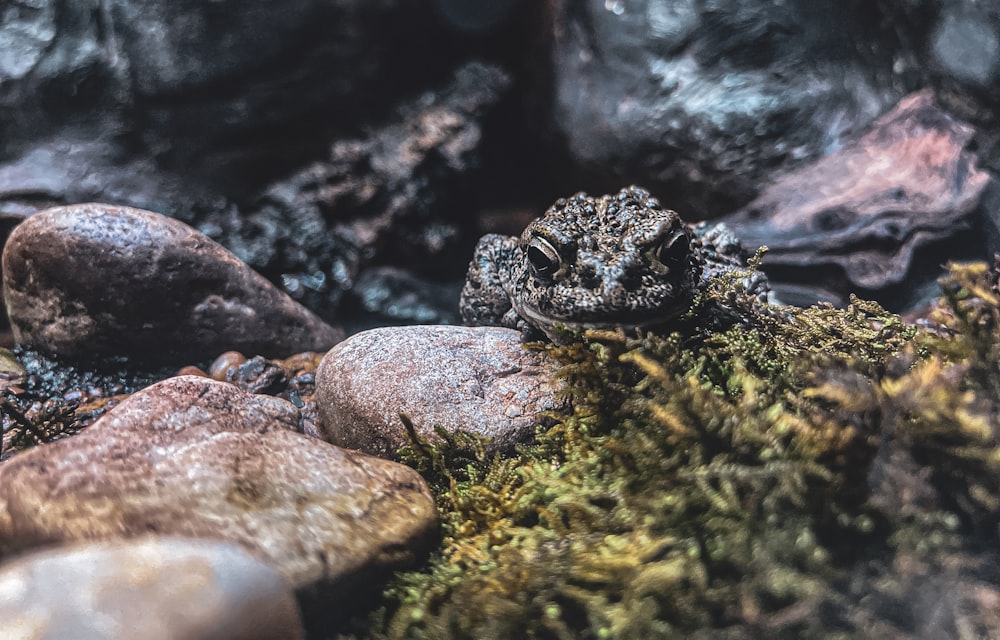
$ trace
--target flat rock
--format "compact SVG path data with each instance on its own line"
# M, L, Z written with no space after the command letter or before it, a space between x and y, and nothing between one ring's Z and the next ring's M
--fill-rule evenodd
M126 639L139 637L149 640L298 639L304 634L296 602L289 584L272 569L234 544L205 540L151 537L130 541L86 543L31 554L0 566L0 616L3 620L3 636L9 640L49 638L85 638Z
M563 383L555 375L560 366L543 352L526 348L521 342L519 332L501 327L410 326L379 328L356 334L329 351L321 363L316 378L316 393L321 432L331 443L389 458L408 441L399 413L407 414L420 434L434 442L441 441L432 429L438 425L451 432L462 429L493 438L496 450L507 450L534 437L538 412L556 409L560 402L556 395Z
M424 480L410 467L340 448L296 432L302 417L294 405L282 399L250 394L233 385L197 376L181 376L164 380L130 396L80 434L20 453L0 464L0 556L45 545L85 540L114 540L152 533L223 540L237 543L272 566L305 596L302 603L324 601L370 588L388 572L413 561L423 553L436 532L436 509Z
M979 159L971 144L976 130L939 107L932 92L927 90L909 95L873 124L871 129L836 152L784 175L766 187L757 199L722 220L749 247L768 245L764 267L779 298L788 303L811 304L820 298L844 305L852 292L879 292L895 286L914 290L914 276L938 277L944 259L928 260L928 249L969 229L991 176L979 168ZM805 294L796 291L805 286Z
M3 283L4 297L16 341L55 355L73 357L98 355L121 356L159 362L173 362L210 357L228 350L281 357L300 351L325 350L342 338L342 332L319 319L215 242L177 220L147 211L101 204L82 204L48 209L28 218L13 231L3 250Z

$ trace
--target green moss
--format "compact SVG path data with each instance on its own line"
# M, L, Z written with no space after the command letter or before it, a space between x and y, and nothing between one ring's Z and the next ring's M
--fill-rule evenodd
M443 544L424 570L399 574L361 635L396 638L596 638L808 636L859 637L989 628L988 598L977 605L970 585L995 584L981 567L993 565L1000 511L1000 455L995 436L1000 382L1000 304L993 270L975 265L952 268L929 328L911 327L873 303L854 299L847 308L772 309L743 296L738 275L721 280L700 298L669 335L590 332L571 345L543 347L562 362L572 410L541 416L537 442L510 458L488 457L482 442L467 434L440 434L447 444L433 447L411 430L412 445L402 452L405 459L425 474L436 494L444 526ZM926 623L919 602L929 583L947 586L954 607ZM735 317L728 328L706 318Z

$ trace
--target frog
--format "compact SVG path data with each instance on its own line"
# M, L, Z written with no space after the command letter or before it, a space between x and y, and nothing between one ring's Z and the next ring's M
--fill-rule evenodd
M525 341L567 342L567 336L590 329L650 330L665 326L689 309L697 293L703 290L713 277L746 267L743 246L724 225L688 224L674 211L666 208L644 188L634 184L615 193L592 197L583 192L558 200L525 228L520 237L486 234L477 243L460 297L460 313L465 325L506 327L519 330ZM752 270L746 277L745 289L762 301L769 290L764 275Z

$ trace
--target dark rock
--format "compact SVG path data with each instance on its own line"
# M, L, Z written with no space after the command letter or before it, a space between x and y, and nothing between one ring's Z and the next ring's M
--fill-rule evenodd
M433 430L436 425L450 432L465 430L493 438L493 449L509 451L516 444L533 439L539 412L555 409L563 401L557 397L564 384L555 376L559 366L543 352L525 348L517 331L498 327L411 326L374 329L357 334L330 350L324 358L317 373L316 390L321 432L329 442L389 458L408 441L400 411L410 418L421 435L433 442L441 442Z
M351 288L360 269L380 259L419 268L424 272L461 272L465 256L453 250L459 234L455 219L468 214L466 175L477 165L482 120L495 106L510 80L500 68L471 62L458 70L449 85L400 107L390 122L367 131L362 138L334 142L326 160L316 162L269 188L260 201L240 214L203 221L198 226L257 270L274 280L282 279L286 292L322 313L337 305L344 291Z
M81 544L31 554L0 566L0 614L4 621L4 635L8 638L68 638L214 640L247 638L284 640L304 637L300 616L290 586L273 570L235 545L216 541L150 537L133 541Z
M124 356L142 361L156 362L198 359L231 349L271 355L287 355L298 351L326 349L342 337L342 333L321 321L221 247L182 223L150 212L98 204L57 207L31 217L15 229L3 252L4 297L17 342L66 357Z
M891 112L878 120L870 131L841 150L782 177L765 188L761 196L731 216L722 219L747 246L768 245L768 252L763 265L779 298L787 302L811 303L823 296L842 303L852 291L876 292L904 282L918 270L936 278L941 260L932 261L928 270L923 264L913 265L919 250L971 229L976 211L990 177L977 167L977 154L968 148L974 129L940 109L930 92L926 91L907 97ZM820 292L814 283L823 283L827 288Z
M350 293L350 300L355 303L355 313L369 323L365 328L370 328L374 322L381 326L396 324L457 324L459 320L457 310L461 284L457 281L451 284L433 282L416 276L412 271L391 267L374 267L363 271L359 274ZM350 306L344 311L350 315Z
M554 38L554 123L575 160L610 182L640 182L673 194L669 204L684 214L732 208L753 199L764 179L777 169L787 169L831 151L897 101L906 92L906 82L914 76L915 62L903 53L896 25L882 18L879 4L856 0L843 3L817 3L810 0L764 3L724 0L675 2L606 0L568 1L552 1Z
M0 464L0 555L61 543L85 540L116 540L150 533L223 540L241 545L275 569L296 587L307 613L314 604L336 611L343 602L335 600L375 587L385 573L412 562L424 552L436 528L436 509L423 478L406 466L339 448L298 433L302 416L292 404L274 397L249 395L230 384L188 375L169 379L135 393L80 434L23 452Z
M1000 8L994 3L981 3L960 0L941 5L941 11L931 35L930 48L932 58L940 72L977 92L1000 88Z
M114 181L117 169L141 160L156 165L148 186L155 190L160 169L168 183L172 172L185 185L225 183L230 194L234 187L251 193L263 173L277 175L299 161L304 151L338 130L349 130L372 109L392 102L443 71L451 61L408 55L426 38L439 39L447 32L426 7L390 0L291 0L277 5L267 0L221 0L207 4L190 0L36 0L13 4L0 21L0 137L5 143L0 162L64 140L105 140L115 162L105 163L106 156L81 155L79 168L98 189L83 198L113 200L98 187L106 175ZM121 203L147 203L150 193L138 192ZM181 187L167 201L190 203ZM52 175L65 189L76 189L66 176ZM59 204L80 200L58 199Z

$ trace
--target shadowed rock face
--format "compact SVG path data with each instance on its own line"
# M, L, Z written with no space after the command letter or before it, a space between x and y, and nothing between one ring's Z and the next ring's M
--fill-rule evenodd
M878 120L866 135L839 151L777 179L747 206L722 220L749 246L767 245L768 252L764 262L774 289L781 295L783 283L805 281L823 271L841 275L841 285L832 292L843 296L857 289L878 290L900 283L914 270L914 255L919 249L951 237L971 226L976 209L991 178L977 167L977 155L967 148L975 130L938 108L930 91L907 96L895 109Z
M17 342L56 355L69 357L122 356L149 363L204 359L230 349L280 357L301 351L324 350L342 338L342 332L324 323L216 243L178 221L150 212L98 203L53 208L29 218L15 229L5 246L3 256L4 297Z
M118 540L152 533L236 542L275 569L308 599L315 594L347 594L370 587L388 572L420 558L436 531L436 509L426 484L417 472L401 464L350 451L295 432L301 421L300 411L288 401L247 393L230 384L189 375L163 381L132 395L82 433L17 455L0 465L0 551L2 555L55 544L87 540Z

